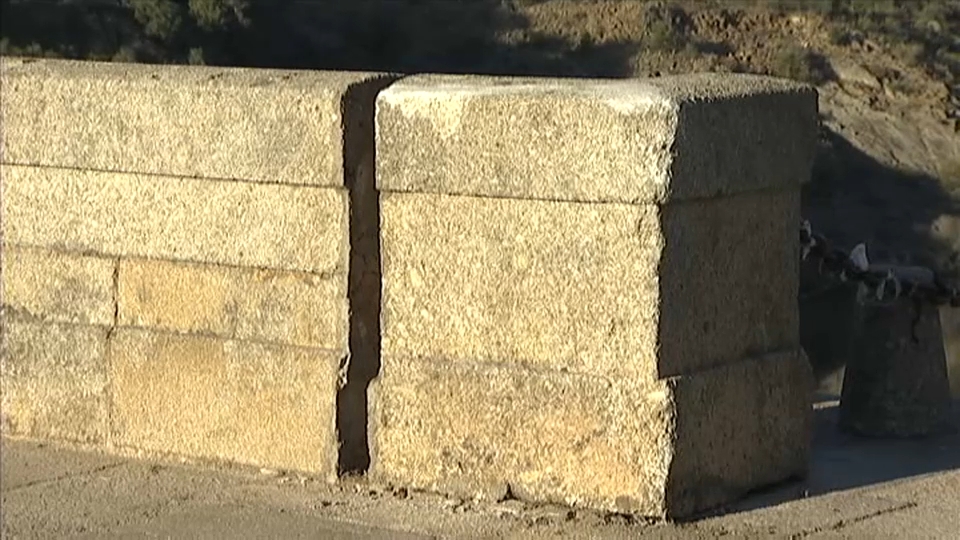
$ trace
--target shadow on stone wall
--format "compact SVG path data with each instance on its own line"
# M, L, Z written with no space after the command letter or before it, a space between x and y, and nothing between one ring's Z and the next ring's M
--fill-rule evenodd
M927 266L948 272L948 276L956 278L956 255L951 247L930 234L935 222L943 216L960 216L960 202L945 190L936 178L891 168L859 150L840 135L825 128L810 183L803 188L803 214L818 232L835 242L838 247L849 251L858 243L865 242L870 261ZM839 395L842 370L852 352L851 336L855 333L861 315L856 299L856 285L820 278L814 264L803 264L801 275L801 326L802 342L811 360L816 375L826 393Z

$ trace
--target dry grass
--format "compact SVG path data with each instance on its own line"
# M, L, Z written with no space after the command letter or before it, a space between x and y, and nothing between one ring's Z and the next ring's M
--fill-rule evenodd
M952 191L960 190L960 157L942 164L941 167L940 177L945 186Z
M806 49L800 46L794 45L783 49L775 56L771 68L772 74L782 77L810 83L814 83L818 82L819 77L817 72L814 67L812 59L812 53Z
M673 26L669 21L658 19L648 23L646 27L646 32L642 38L641 41L645 49L652 50L675 52L682 50L686 45L688 41L687 37L684 33Z

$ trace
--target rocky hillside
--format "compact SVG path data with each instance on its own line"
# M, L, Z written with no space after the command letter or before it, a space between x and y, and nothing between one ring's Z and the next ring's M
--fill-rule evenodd
M657 2L550 0L528 3L523 9L531 24L514 40L527 43L551 35L574 45L571 50L602 49L614 44L631 50L626 65L630 76L653 76L694 71L740 71L772 74L804 80L819 86L825 137L815 180L805 194L806 211L815 224L847 244L865 240L874 256L950 264L949 252L919 237L931 230L960 249L953 194L960 194L960 2L862 2L856 5L840 2L694 2L671 4Z

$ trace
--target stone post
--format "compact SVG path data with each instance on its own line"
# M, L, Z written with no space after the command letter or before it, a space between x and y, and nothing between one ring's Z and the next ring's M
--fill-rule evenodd
M494 78L474 76L419 76L403 79L379 95L377 106L377 160L383 258L382 371L372 396L372 472L383 480L473 497L515 497L663 517L681 517L729 501L752 489L805 473L808 459L813 383L809 364L798 343L799 187L810 172L817 129L817 97L812 89L781 80L745 75L696 75L671 78L623 81Z
M853 340L852 362L846 368L840 405L840 427L857 435L905 437L939 434L950 428L952 405L938 308L921 305L910 299L901 299L891 304L865 307L863 322Z

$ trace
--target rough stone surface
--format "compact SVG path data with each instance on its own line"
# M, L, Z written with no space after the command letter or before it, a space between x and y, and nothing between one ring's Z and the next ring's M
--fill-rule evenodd
M700 74L641 80L546 79L440 75L421 75L403 79L381 93L377 100L378 188L387 191L433 192L558 200L603 201L639 203L707 197L768 188L794 189L809 177L817 131L817 100L815 90L787 81L743 74Z
M666 508L669 515L679 517L729 502L749 491L807 474L813 436L813 403L815 383L809 361L801 349L792 352L773 353L727 366L667 380L672 388L675 411L672 457L668 479Z
M321 274L346 273L348 251L346 193L343 188L317 188L102 172L3 165L4 194L2 202L5 242L86 252L308 271Z
M222 337L279 343L346 351L347 325L346 280L344 276L322 277L314 274L203 265L140 259L123 259L120 264L118 276L118 308L119 324L183 332L209 334Z
M659 206L584 203L385 192L381 198L383 253L383 347L390 355L445 358L451 361L483 360L612 376L655 378L686 373L738 360L754 353L795 347L799 341L796 299L798 258L796 250L783 247L795 245L799 203L798 191L760 192L723 198Z
M373 474L378 479L470 497L498 498L506 495L664 517L679 517L735 498L747 490L805 472L809 448L812 380L807 360L797 352L777 354L687 376L644 382L480 363L452 362L444 358L419 359L385 356L383 374L376 384L372 401Z
M384 193L381 198L383 261L383 349L392 355L442 357L452 361L485 360L568 369L582 373L612 374L616 372L635 374L654 367L658 302L657 267L662 246L655 206L603 205L451 196L432 194ZM624 363L620 355L626 353L632 361Z
M670 405L664 383L637 387L617 385L603 378L579 374L529 370L512 366L451 362L445 359L417 360L384 356L383 373L372 391L372 470L376 478L419 488L496 500L512 492L514 496L616 509L616 498L624 494L642 502L641 512L656 513L661 510L662 495L658 496L670 459L668 426L671 418Z
M781 191L758 192L716 199L692 201L661 207L661 221L664 249L659 266L659 346L658 371L660 377L684 374L772 351L795 349L799 343L799 318L797 301L799 257L796 223L800 221L800 194L798 189L791 188Z
M3 60L2 110L4 133L1 151L5 163L158 174L332 186L344 186L342 99L351 87L382 78L380 74L86 62L55 60Z
M107 436L108 420L108 381L105 349L108 329L104 327L40 322L5 313L2 318L0 352L0 392L2 396L2 426L5 433L45 438L62 439L96 443L104 442Z
M336 474L337 454L335 413L340 355L324 350L263 345L208 337L172 334L133 329L119 329L110 341L108 352L111 370L113 426L116 443L149 450L228 460L274 468L299 470L329 475Z
M109 325L113 434L120 445L329 473L367 461L365 385L379 367L379 245L377 199L374 187L374 102L378 91L395 79L394 75L122 64L3 58L2 99L3 240L23 247L11 264L4 251L4 292L7 310L29 317ZM75 253L45 259L32 253ZM42 340L29 346L47 350ZM53 406L39 401L33 409Z
M905 437L939 434L952 428L952 403L938 310L927 306L918 315L912 301L908 299L888 305L865 307L863 324L854 342L854 353L851 363L846 367L840 404L840 425L846 430L859 435Z
M40 319L59 322L100 325L113 325L115 311L114 284L115 260L39 249L25 248L14 245L4 245L2 251L2 301L5 309Z
M645 81L558 80L428 75L406 78L381 93L377 102L377 175L381 196L383 365L372 406L373 471L390 481L465 495L516 496L652 515L679 517L730 501L745 492L804 472L808 450L813 383L808 360L799 353L797 228L800 184L809 177L817 131L816 92L789 82L744 75L684 76Z

